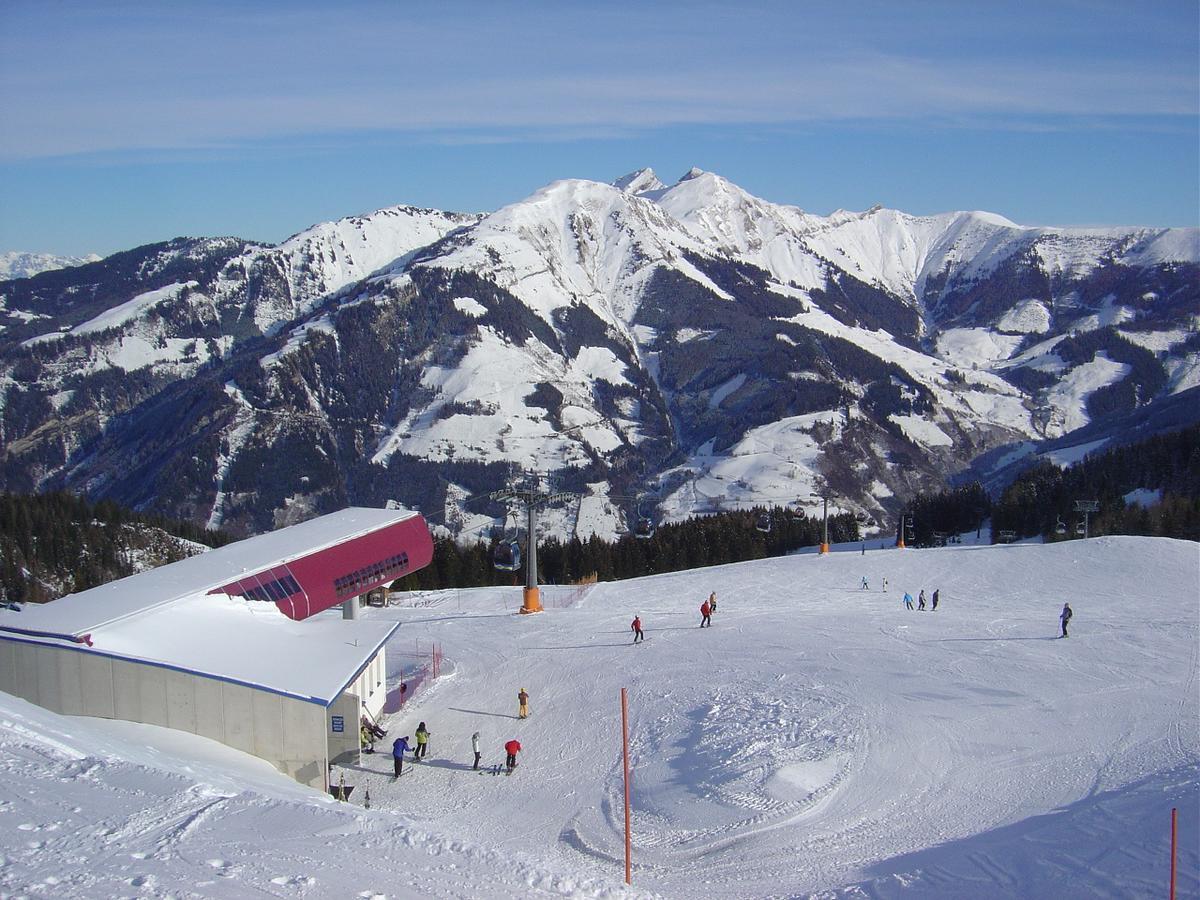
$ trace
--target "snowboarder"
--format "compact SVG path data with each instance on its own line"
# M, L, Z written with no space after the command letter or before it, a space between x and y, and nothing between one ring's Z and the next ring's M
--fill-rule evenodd
M515 739L507 741L504 747L506 754L506 767L509 775L517 765L516 755L522 748L520 743Z
M869 590L869 585L867 576L863 576L861 584L861 590Z
M518 694L519 706L519 719L526 719L529 715L529 709L528 705L529 701L529 696L523 687L521 688Z
M913 603L913 599L910 593L905 592L902 599L905 606L910 611L914 609Z
M424 759L426 755L428 744L429 732L426 727L425 723L421 721L415 734L417 746L414 752L414 759Z
M931 601L932 599L931 611L936 611L938 606L939 598L939 590L935 589L932 595Z
M1064 603L1063 611L1060 613L1061 627L1061 638L1068 638L1068 624L1073 614L1073 612L1068 603Z
M474 755L474 759L473 770L478 770L481 757L480 744L480 732L477 731L472 734L471 741L472 748Z
M922 588L919 593L918 604L918 611L925 611L926 607L926 600L925 593Z
M717 610L717 597L715 591L710 593L709 602L710 608L710 612L714 614Z
M700 612L702 616L702 620L699 627L711 626L711 608L707 600L702 603L700 608Z
M399 778L402 772L403 755L409 750L408 736L404 736L396 739L393 743L394 778Z
M635 635L633 643L636 643L644 639L640 618L640 616L635 615L635 617L631 624L631 629Z

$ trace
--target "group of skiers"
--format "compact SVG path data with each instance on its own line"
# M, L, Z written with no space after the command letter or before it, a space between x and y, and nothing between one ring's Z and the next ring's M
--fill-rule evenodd
M907 610L925 611L927 607L925 590L921 588L915 607L912 595L907 591L903 593L902 602ZM1064 604L1063 609L1059 616L1061 624L1061 637L1068 637L1068 624L1073 614L1069 602ZM929 607L930 611L937 611L941 592L936 588L931 595ZM869 590L869 579L864 575L861 584L861 590ZM884 591L887 591L887 580L885 577L882 582Z
M917 611L925 611L927 607L926 595L924 589L919 590L919 597L916 607ZM910 611L914 609L914 602L911 594L906 591L902 598L905 608ZM934 589L931 599L930 611L936 611L939 601L939 589Z
M415 747L411 747L414 761L422 760L426 757L430 736L432 732L428 730L425 722L420 722L415 734ZM404 755L410 750L409 736L405 735L394 740L392 751L394 766L394 779L402 775ZM517 765L516 756L522 749L521 744L515 739L511 739L504 744L506 770L510 774ZM471 747L473 754L473 771L479 771L481 758L481 734L476 730L471 736ZM522 687L517 694L519 719L529 718L529 693ZM363 721L365 730L368 719L364 716ZM387 732L381 729L381 733L374 736L380 737Z
M712 627L711 617L717 610L717 596L715 591L710 594L709 598L702 603L699 610L701 616L700 627ZM645 639L640 614L635 616L631 623L630 628L633 633L633 643L639 643Z

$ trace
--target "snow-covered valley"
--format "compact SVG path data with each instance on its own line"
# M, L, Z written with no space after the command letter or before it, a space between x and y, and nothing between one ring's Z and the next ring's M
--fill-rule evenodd
M530 896L797 897L1165 897L1170 809L1180 809L1179 895L1200 891L1200 694L1200 554L1195 543L1155 538L1107 537L1045 545L960 546L922 551L851 547L574 589L549 588L546 613L516 616L520 588L462 590L402 598L403 604L365 612L403 622L388 649L394 679L417 644L442 648L442 674L387 720L388 740L426 722L432 734L428 759L394 782L386 751L342 771L355 789L346 805L296 785L258 760L184 734L118 722L65 718L0 694L0 893L7 897L526 897ZM634 861L632 890L622 886L620 691L629 690ZM482 732L485 767L500 761L505 739L520 738L521 764L512 778L472 772L469 737ZM939 589L938 611L908 612L900 597ZM698 605L713 590L720 600L712 629L699 630ZM1058 638L1058 612L1067 600L1075 610L1069 639ZM517 721L516 694L523 687L532 696L532 718ZM632 647L628 623L640 613L648 640Z

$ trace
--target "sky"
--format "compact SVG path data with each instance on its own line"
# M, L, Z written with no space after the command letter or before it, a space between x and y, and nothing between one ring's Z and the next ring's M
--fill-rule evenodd
M1200 219L1200 12L1194 1L1142 3L1057 0L1036 4L829 2L387 3L59 2L0 1L0 250L103 254L180 235L228 235L274 243L317 222L400 203L460 211L494 210L562 177L609 180L649 165L669 184L693 166L719 173L756 195L820 214L881 204L916 214L982 208L1029 225L1196 225Z

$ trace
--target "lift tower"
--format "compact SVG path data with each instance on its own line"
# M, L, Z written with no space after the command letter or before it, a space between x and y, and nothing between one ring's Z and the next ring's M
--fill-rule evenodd
M526 472L515 480L508 488L491 493L491 499L504 502L515 500L526 505L527 517L527 532L526 575L522 606L520 612L524 614L540 612L542 608L537 580L537 511L553 503L576 498L577 494L570 492L554 492L550 490L548 473Z

